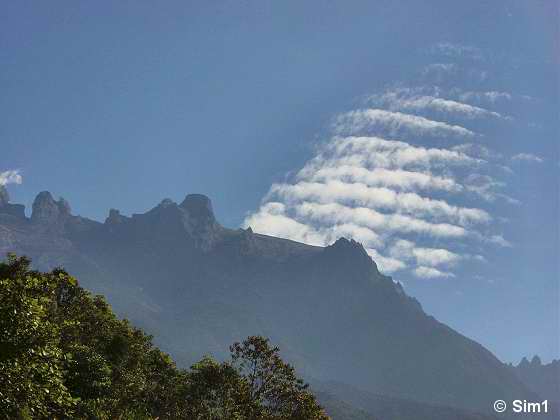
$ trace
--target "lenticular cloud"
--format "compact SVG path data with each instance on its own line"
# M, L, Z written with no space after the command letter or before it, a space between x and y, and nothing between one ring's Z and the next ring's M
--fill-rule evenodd
M343 236L360 241L385 274L405 270L413 276L429 279L447 279L455 277L454 269L465 261L484 261L484 257L464 253L466 243L477 243L477 250L489 246L511 246L499 231L499 226L489 204L497 200L512 204L516 201L502 192L507 183L497 178L500 156L483 145L484 133L477 133L466 123L476 119L505 123L509 120L496 110L481 108L480 98L498 101L508 94L461 92L458 88L448 92L433 87L428 94L423 88L398 88L369 96L365 102L366 107L346 112L333 118L332 136L325 141L314 156L287 182L272 185L258 210L248 216L243 223L257 232L324 246Z

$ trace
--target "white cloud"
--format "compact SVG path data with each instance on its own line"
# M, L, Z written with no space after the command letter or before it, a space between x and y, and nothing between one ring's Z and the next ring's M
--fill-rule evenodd
M389 274L393 273L397 271L405 269L408 265L404 262L395 258L384 256L376 250L371 248L365 249L378 265L378 268L383 272Z
M420 267L415 268L413 272L417 277L422 278L430 279L439 278L446 278L455 277L454 273L441 271L432 267L418 266Z
M341 236L350 237L361 242L383 271L389 273L410 268L415 275L414 267L425 267L418 271L422 277L452 277L451 272L427 270L439 266L452 267L470 256L458 254L447 248L452 243L435 248L414 244L409 252L398 254L395 240L401 244L407 243L406 237L412 235L418 238L437 238L441 241L460 240L473 240L507 247L509 243L502 236L479 232L476 226L491 226L492 217L486 210L452 204L447 199L430 197L431 192L441 192L451 197L471 191L474 180L467 181L473 169L486 166L488 161L466 154L473 148L451 149L414 146L405 142L372 137L334 137L322 146L315 157L308 161L295 177L294 182L272 185L259 210L247 217L244 224L259 232L321 246L328 245ZM453 176L454 168L468 174L461 179ZM486 150L483 157L488 157L491 152ZM491 178L483 178L490 183Z
M334 119L333 134L289 181L272 185L260 208L246 218L244 224L259 232L321 246L329 245L342 235L360 241L383 272L390 273L405 270L419 278L450 278L455 276L453 270L466 260L484 262L484 257L460 251L475 243L481 249L491 246L508 247L512 246L500 233L500 214L493 215L487 207L497 198L513 202L505 193L505 157L485 146L471 142L482 138L466 128L448 122L447 117L461 115L467 118L491 117L502 118L502 114L456 100L456 93L443 97L443 90L435 87L396 88L368 99L375 107L347 112ZM435 139L457 139L470 142L449 146L428 147L417 143L434 144ZM440 122L411 113L436 112L443 117Z
M476 158L487 160L500 160L504 157L501 154L491 150L485 146L480 144L467 143L454 146L450 149Z
M432 237L447 238L458 238L466 236L468 233L464 227L443 223L433 223L417 218L399 214L387 214L381 213L373 209L365 207L350 207L335 203L322 204L314 202L304 202L295 206L295 213L301 218L327 224L352 223L372 229L380 233L394 232L424 234Z
M9 170L0 173L0 186L4 186L8 184L21 184L23 180L23 179L19 171L20 170Z
M373 95L369 97L369 101L377 106L393 111L420 112L434 112L445 117L454 116L462 117L467 119L484 118L489 118L510 119L503 116L499 113L465 103L443 98L438 96L424 95L419 95L409 89L398 88L387 91L380 95Z
M350 237L364 244L371 246L381 246L381 241L377 233L370 229L348 220L325 227L315 227L307 223L302 223L289 215L287 207L283 204L278 202L270 202L265 204L255 213L249 216L244 222L245 227L250 227L257 232L269 235L298 241L319 246L325 246L333 242L340 237Z
M462 207L451 205L444 201L421 196L415 193L402 193L386 188L370 187L361 183L346 183L339 181L329 181L325 183L307 182L299 182L295 184L276 184L271 187L270 196L277 196L289 202L308 201L323 203L335 203L349 204L385 210L394 211L399 214L412 214L437 220L447 221L464 226L468 226L474 223L487 223L493 218L483 209Z
M308 162L300 173L302 177L308 176L322 166L332 166L351 165L360 167L394 169L416 169L421 168L426 169L434 167L451 166L470 166L484 163L484 161L467 155L463 152L441 148L429 148L418 146L414 146L406 142L390 140L377 137L334 137L317 157Z
M446 137L474 137L475 133L461 126L449 124L414 115L399 112L395 112L378 109L362 109L348 112L339 116L335 122L335 129L339 134L352 135L365 132L386 135L393 137L400 136L405 136L417 137L421 136Z
M495 234L497 235L493 235L486 239L488 242L502 247L512 247L513 245L501 235L499 234Z
M543 163L544 159L536 155L528 153L520 153L515 155L510 159L515 162L520 162L539 163Z
M323 182L333 180L337 180L345 182L356 182L363 183L369 186L389 187L404 191L410 191L418 189L427 190L460 191L464 188L451 177L442 177L427 173L397 169L392 170L383 168L377 168L370 170L366 168L349 165L338 165L318 168L315 172L311 173L309 179L312 181Z
M260 233L298 241L313 245L325 246L325 237L312 227L304 223L299 222L285 214L286 207L284 204L276 202L270 202L264 204L258 211L245 219L244 224L245 228L249 226L254 230Z
M420 247L412 241L400 239L396 241L390 248L389 253L392 257L407 261L413 258L418 266L425 266L434 267L442 265L447 266L453 266L463 259L464 257L454 252L440 248L430 248Z
M419 265L428 266L435 267L433 266L446 265L453 266L463 258L459 255L446 249L426 248L415 248L413 251L413 255L414 255Z

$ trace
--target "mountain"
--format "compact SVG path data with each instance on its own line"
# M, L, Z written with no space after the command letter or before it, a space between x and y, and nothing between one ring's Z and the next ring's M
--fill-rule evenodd
M541 360L538 356L534 356L530 362L524 357L517 366L510 365L510 367L524 384L531 390L540 396L541 398L553 401L560 406L560 360L554 360L547 364L543 364Z
M354 407L348 403L339 399L339 398L332 394L327 392L318 392L313 391L321 405L332 419L333 420L380 420L371 414L361 409Z
M26 217L22 206L11 204L4 190L0 204L0 253L13 252L31 257L38 268L44 270L60 265L80 278L85 288L106 295L117 313L155 336L156 343L182 364L188 365L209 353L222 358L229 343L257 334L267 336L282 349L282 355L307 376L322 381L338 381L375 394L425 403L489 412L495 399L535 398L513 371L482 346L458 333L425 313L418 301L406 295L401 285L381 273L360 244L343 238L326 247L317 247L256 233L249 229L229 229L221 226L215 218L210 200L201 194L189 194L179 205L168 198L146 213L125 216L112 209L104 224L71 214L70 205L63 199L55 200L49 192L41 192L34 201L31 217Z
M315 394L322 405L334 420L358 419L363 420L385 419L404 420L417 420L421 419L432 420L498 420L497 416L477 413L472 411L439 405L423 403L398 398L375 394L338 382L329 382L325 383L313 383L312 386Z

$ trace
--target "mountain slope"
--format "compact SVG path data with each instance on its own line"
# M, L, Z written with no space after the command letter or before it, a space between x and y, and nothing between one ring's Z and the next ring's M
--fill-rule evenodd
M534 356L530 362L524 357L517 366L509 366L526 386L537 394L542 398L548 399L558 405L560 404L560 360L554 360L547 364L543 364L538 356Z
M346 420L346 418L352 418L368 420L373 419L396 420L498 420L496 416L476 413L471 411L438 405L422 403L370 393L348 385L336 382L330 382L312 385L320 402L335 420Z
M15 211L7 199L0 203L0 253L11 251L30 256L42 270L60 264L82 279L82 284L91 290L105 294L117 312L155 335L157 343L186 366L209 352L221 358L228 344L249 335L260 334L268 336L283 349L284 356L308 376L324 381L336 380L376 393L423 402L489 411L495 398L512 399L532 395L515 375L485 348L425 314L417 301L407 296L400 286L382 274L360 244L342 238L325 249L258 234L249 230L223 228L215 219L209 199L201 195L188 195L180 205L166 199L147 213L124 217L113 209L104 224L72 215L65 200L55 201L49 193L43 192L34 200L32 218L26 218L22 210Z

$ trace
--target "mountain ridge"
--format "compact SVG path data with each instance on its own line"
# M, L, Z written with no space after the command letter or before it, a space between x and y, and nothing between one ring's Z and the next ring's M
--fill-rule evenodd
M543 363L539 357L535 355L530 361L524 356L517 366L507 365L520 379L531 390L537 394L543 399L547 399L557 406L560 406L560 360L553 360L548 363Z
M156 336L156 342L186 366L207 351L219 357L227 344L245 336L258 333L268 336L286 352L287 358L308 375L323 380L337 380L376 393L428 403L440 404L488 412L494 399L534 395L491 352L426 314L417 300L407 295L399 284L381 273L359 242L342 238L327 247L318 247L256 233L250 229L231 229L221 226L215 218L210 200L201 194L189 195L179 204L167 199L145 213L125 217L113 208L104 223L73 215L67 202L53 199L51 194L41 193L30 218L8 212L9 200L3 200L0 210L0 253L13 252L29 255L40 269L61 265L80 277L84 285L95 292L107 295L115 310Z

